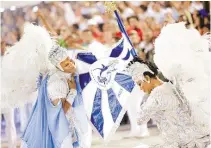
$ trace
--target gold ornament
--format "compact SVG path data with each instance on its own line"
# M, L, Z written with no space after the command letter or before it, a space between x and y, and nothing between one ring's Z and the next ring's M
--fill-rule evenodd
M116 10L118 10L116 6L116 3L114 2L109 2L107 1L104 3L106 8L106 13L112 13Z

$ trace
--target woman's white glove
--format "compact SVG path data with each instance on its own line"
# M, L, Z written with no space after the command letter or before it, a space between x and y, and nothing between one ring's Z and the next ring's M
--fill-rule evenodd
M69 92L67 96L67 101L72 105L77 94L76 85L76 83L74 78L72 75L71 80L69 79L67 80L69 88Z
M76 96L77 96L77 90L75 89L71 89L68 94L67 97L67 101L72 105Z

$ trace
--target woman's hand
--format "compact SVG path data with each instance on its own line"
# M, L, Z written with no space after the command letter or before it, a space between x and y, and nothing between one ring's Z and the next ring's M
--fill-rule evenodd
M76 85L74 77L73 76L71 80L68 79L67 81L70 89L76 89Z
M71 108L71 104L67 101L65 100L67 99L62 99L62 105L65 115L70 108Z

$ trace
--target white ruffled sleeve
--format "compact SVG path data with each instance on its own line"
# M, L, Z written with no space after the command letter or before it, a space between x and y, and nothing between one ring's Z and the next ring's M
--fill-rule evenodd
M69 90L67 82L65 82L65 81L61 79L56 79L58 80L52 79L50 78L48 82L48 87L47 87L49 99L52 101L56 100L54 99L59 99L66 98L68 93L69 93Z
M138 113L138 124L143 124L149 121L157 112L162 110L166 110L169 106L170 105L169 102L168 98L165 97L165 93L164 95L161 89L160 91L160 88L156 88L158 89L152 91L150 95L144 104L141 105L141 108ZM170 100L170 97L169 98Z
M152 116L157 112L159 107L158 108L158 103L154 97L149 97L145 103L141 105L141 108L138 113L138 124L143 124L149 121Z

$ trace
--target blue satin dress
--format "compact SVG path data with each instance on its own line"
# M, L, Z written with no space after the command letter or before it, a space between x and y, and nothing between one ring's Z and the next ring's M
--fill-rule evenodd
M75 77L76 81L78 95L75 97L74 102L72 106L73 107L74 115L77 120L73 123L77 124L74 126L80 125L76 128L70 128L75 130L71 131L69 127L71 126L66 117L61 104L54 106L51 102L48 97L47 89L47 85L49 76L46 76L43 80L43 76L39 76L39 91L38 95L37 100L34 106L29 120L25 130L22 136L22 148L61 148L62 143L66 137L70 134L77 134L77 140L74 140L70 146L74 148L83 147L80 143L84 140L80 138L80 134L86 133L88 126L88 122L83 105L83 100L82 98L80 86L78 81L78 77ZM79 132L75 129L80 129L80 132Z

